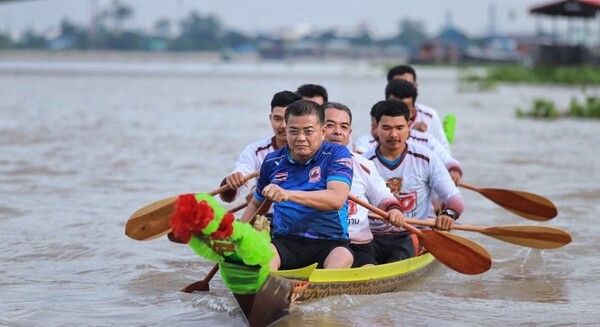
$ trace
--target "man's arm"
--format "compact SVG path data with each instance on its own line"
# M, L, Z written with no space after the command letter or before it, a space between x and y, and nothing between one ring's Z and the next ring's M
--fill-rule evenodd
M346 202L350 190L350 186L344 182L334 180L327 183L327 187L325 190L313 191L295 191L285 190L275 184L271 184L264 188L262 192L263 196L277 202L289 201L304 205L319 210L340 210Z
M248 222L253 218L252 216L258 209L262 203L262 201L260 201L255 197L253 197L240 219L241 222Z

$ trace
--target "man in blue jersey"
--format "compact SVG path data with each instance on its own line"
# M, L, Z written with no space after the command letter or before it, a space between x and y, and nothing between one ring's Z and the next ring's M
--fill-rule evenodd
M271 270L299 268L317 262L321 268L350 268L353 262L353 256L349 246L347 215L347 200L353 175L351 154L346 147L337 144L322 142L325 133L324 113L314 101L301 100L288 105L285 115L288 146L267 155L261 166L260 173L253 199L244 213L241 220L247 222L266 198L275 202L274 207L272 233L273 239L271 245L276 254L271 262Z

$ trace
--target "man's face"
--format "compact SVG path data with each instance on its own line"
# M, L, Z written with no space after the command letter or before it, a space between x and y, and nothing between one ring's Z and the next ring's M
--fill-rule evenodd
M403 116L395 116L395 117L383 115L378 123L377 132L381 147L390 152L399 150L403 150L410 131L410 125Z
M324 98L321 96L317 96L313 97L303 97L304 100L312 101L318 103L316 104L322 105L324 102Z
M273 132L279 144L280 143L285 144L287 143L286 132L286 124L284 119L286 107L275 106L272 111L269 117Z
M321 125L316 114L309 114L311 115L295 116L291 115L288 117L288 121L286 129L287 135L287 140L291 156L295 161L303 162L311 158L321 146L325 131L325 126Z
M336 143L345 146L348 144L352 130L350 121L350 117L347 112L338 109L332 108L327 108L325 111L325 140L329 142Z

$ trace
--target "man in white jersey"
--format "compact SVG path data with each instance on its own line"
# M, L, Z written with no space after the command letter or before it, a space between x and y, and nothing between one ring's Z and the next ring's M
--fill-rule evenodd
M376 112L377 129L380 145L367 153L366 157L373 161L379 172L393 193L398 199L404 214L407 218L422 219L427 219L429 212L432 192L436 193L442 202L442 213L435 218L435 228L441 230L450 230L453 226L454 222L464 210L464 202L456 186L440 160L427 147L414 143L406 142L410 130L409 109L403 102L389 99L380 104ZM406 259L419 253L418 239L404 230L378 220L371 220L371 229L374 235L373 248L376 260L381 264Z
M438 156L451 175L452 180L456 183L462 178L462 168L458 160L454 159L448 151L430 134L413 129L411 129L407 142L415 142L424 145L429 148L432 152ZM375 117L377 106L385 101L378 101L372 108L370 113L372 125L371 126L371 133L360 137L354 147L356 153L364 154L378 145L377 132L377 123ZM401 99L410 109L414 102L414 98L410 96ZM411 83L406 82L411 86L410 88L414 89Z
M328 101L328 93L325 87L315 84L304 84L299 86L296 92L299 95L305 100L309 100L315 102L320 105Z
M402 226L404 218L397 200L387 187L384 181L379 174L373 163L361 155L352 153L354 171L350 193L388 212L390 222L397 226ZM378 264L375 260L371 244L373 237L370 229L367 209L349 200L348 217L348 230L351 242L350 247L354 253L354 267ZM320 107L324 110L325 124L325 141L345 146L349 143L351 132L352 115L350 109L343 104L332 102L327 102Z
M437 139L429 137L430 133L422 132L411 128L409 142L419 142L425 144L437 154L448 170L452 179L455 183L459 182L462 176L462 169L459 163L450 154ZM415 105L418 94L416 86L409 81L401 79L389 81L385 91L386 99L392 99L401 101L408 106L412 117L415 117L417 111Z
M354 152L361 154L368 152L370 149L374 148L378 145L377 134L377 124L375 118L375 112L378 105L383 101L379 101L372 106L370 111L371 123L371 128L370 133L360 136L356 141L353 146Z
M271 111L269 118L274 135L267 139L261 140L251 144L244 149L237 159L231 174L224 179L221 185L228 184L232 189L220 194L220 198L226 202L232 202L236 200L244 186L244 176L259 169L266 155L287 145L285 117L285 111L288 105L302 98L295 93L288 91L281 91L274 95L271 102Z
M436 110L420 103L415 103L415 110L412 127L410 128L430 133L441 143L448 152L450 152L450 146L438 114ZM416 88L418 88L416 71L411 66L405 65L399 65L392 68L388 71L387 78L388 83L396 79L406 80L414 84Z

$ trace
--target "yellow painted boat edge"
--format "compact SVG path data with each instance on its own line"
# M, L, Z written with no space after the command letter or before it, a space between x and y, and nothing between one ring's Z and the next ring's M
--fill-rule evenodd
M365 267L345 269L316 269L316 264L302 268L291 270L270 271L272 274L300 278L310 276L310 281L314 283L329 282L353 282L369 280L390 277L405 274L423 267L435 260L434 256L428 253L421 256L386 264L369 267Z

